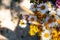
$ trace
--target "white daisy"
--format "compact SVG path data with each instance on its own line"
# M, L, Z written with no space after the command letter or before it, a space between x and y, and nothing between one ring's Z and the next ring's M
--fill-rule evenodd
M42 3L38 5L37 6L37 10L42 12L43 14L47 12L48 11L48 7L46 3Z
M30 15L28 19L30 24L31 23L33 23L31 22L37 21L37 17L35 16Z
M42 31L41 40L50 40L51 38L50 31L48 30L45 30L43 33Z
M20 20L19 26L22 28L25 28L27 25L27 21L23 19L24 20Z

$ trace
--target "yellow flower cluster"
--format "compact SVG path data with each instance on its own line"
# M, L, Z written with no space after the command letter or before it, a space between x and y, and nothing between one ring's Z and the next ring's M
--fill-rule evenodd
M58 35L57 30L53 29L52 32L52 37L54 38L58 37Z
M30 29L29 33L32 37L33 36L37 33L39 32L38 28L39 27L33 24L31 26L30 24Z
M52 30L52 40L60 40L60 31L54 30Z

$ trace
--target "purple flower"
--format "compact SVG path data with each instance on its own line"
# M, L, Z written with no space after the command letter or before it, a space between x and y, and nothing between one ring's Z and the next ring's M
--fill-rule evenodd
M57 0L56 3L56 7L60 8L60 0Z

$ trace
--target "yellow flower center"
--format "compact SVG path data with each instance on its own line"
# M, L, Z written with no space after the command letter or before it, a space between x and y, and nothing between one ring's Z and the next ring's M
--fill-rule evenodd
M44 36L46 38L50 37L49 36L49 33L45 33Z
M24 25L24 22L22 21L19 23L22 25Z

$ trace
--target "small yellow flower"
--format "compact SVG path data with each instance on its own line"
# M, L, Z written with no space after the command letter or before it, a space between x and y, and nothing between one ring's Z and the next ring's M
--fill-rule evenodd
M34 30L35 34L36 32L40 32L39 31L37 27L38 26L34 26Z
M58 31L54 29L53 31L52 29L52 37L54 38L58 36L57 32Z
M32 24L31 26L30 24L30 29L29 34L32 36L36 34L38 31L39 33L39 31L37 26Z

